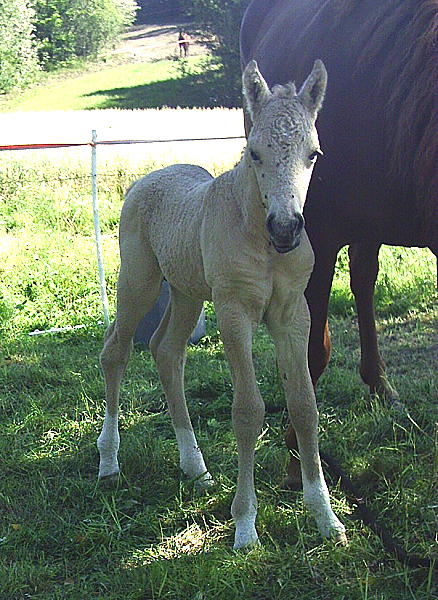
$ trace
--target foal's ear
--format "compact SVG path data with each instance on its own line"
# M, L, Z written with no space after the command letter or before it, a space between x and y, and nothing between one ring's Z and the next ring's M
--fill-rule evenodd
M252 120L263 102L268 98L271 93L267 84L259 70L255 60L251 60L247 65L243 73L242 79L243 85L243 94L246 101L246 104Z
M312 71L303 84L298 94L298 96L306 107L312 112L317 113L321 107L324 99L327 83L327 72L324 63L319 59L317 59L314 64Z

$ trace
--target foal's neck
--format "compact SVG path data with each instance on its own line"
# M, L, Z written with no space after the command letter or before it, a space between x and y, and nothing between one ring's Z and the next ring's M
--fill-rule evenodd
M266 219L266 208L262 199L255 172L247 149L246 148L241 160L236 166L234 170L235 180L235 197L242 215L244 226L255 234L261 234L263 238L267 237L265 225Z

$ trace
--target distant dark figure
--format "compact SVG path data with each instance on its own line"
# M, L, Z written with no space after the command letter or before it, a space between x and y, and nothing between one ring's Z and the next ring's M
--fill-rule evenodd
M187 57L189 54L190 36L186 33L181 30L179 32L178 42L179 46L179 56L182 57Z

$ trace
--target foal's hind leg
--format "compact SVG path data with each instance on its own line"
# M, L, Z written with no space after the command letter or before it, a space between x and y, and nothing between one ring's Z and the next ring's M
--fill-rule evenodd
M118 409L120 384L127 365L132 345L132 339L139 321L153 306L159 294L162 276L155 258L151 253L148 257L142 247L132 258L124 259L123 254L118 282L117 295L117 313L115 321L111 324L106 333L104 347L100 358L105 380L106 392L106 405L105 418L102 430L97 442L100 455L99 478L115 478L119 472L117 456L119 445L118 420Z
M186 355L186 344L195 326L202 308L202 301L196 301L185 296L175 288L171 288L171 301L160 325L151 340L150 347L156 363L168 404L169 410L176 436L180 455L180 466L185 475L194 480L198 487L206 487L212 483L212 478L207 469L201 451L198 446L186 404L184 389L184 370Z

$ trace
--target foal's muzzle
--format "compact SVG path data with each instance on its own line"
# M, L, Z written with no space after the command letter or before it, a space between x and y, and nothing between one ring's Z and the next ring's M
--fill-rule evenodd
M276 250L278 252L282 254L292 251L299 246L301 239L301 235L304 225L304 217L299 213L295 213L289 220L287 223L277 222L273 214L267 216L266 226L270 236L270 239Z

